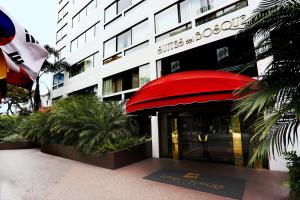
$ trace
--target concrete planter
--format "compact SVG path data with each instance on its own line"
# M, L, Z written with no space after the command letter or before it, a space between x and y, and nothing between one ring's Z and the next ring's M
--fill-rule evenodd
M41 145L41 152L46 153L53 155L69 159L85 163L90 164L109 169L116 169L145 159L151 157L152 148L151 143L152 142L149 142L133 147L127 150L127 149L117 151L113 152L108 152L98 156L92 155L83 155L78 152L75 147L63 145L55 144Z
M293 191L291 190L289 194L289 200L299 200L300 198L300 191Z
M41 146L37 144L29 141L21 141L23 142L18 142L4 143L0 143L0 150L9 150L20 149L24 149L37 148Z

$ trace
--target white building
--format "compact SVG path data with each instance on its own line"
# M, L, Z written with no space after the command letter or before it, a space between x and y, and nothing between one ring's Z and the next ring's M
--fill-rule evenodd
M64 59L74 67L72 71L55 74L53 78L53 89L51 93L53 101L71 94L86 92L94 92L104 100L123 100L128 99L146 83L159 77L176 72L195 70L219 70L235 72L240 71L240 67L255 57L253 38L235 38L245 20L250 17L253 10L257 5L257 0L146 0L58 0L57 38L56 49L60 51L60 59ZM248 154L247 145L248 135L242 133L239 122L230 118L230 106L221 103L221 105L203 106L193 105L188 113L184 107L179 114L177 110L155 110L155 114L144 118L151 127L154 157L167 157L202 160L209 160L239 164L245 164ZM213 132L217 136L209 136L208 141L219 142L219 147L202 143L205 147L195 150L193 154L195 136L197 131L207 125L207 117L211 123L207 131ZM245 71L245 75L255 77L264 70L263 61ZM183 141L177 141L180 145L171 142L174 131L174 122L177 131L177 125ZM239 142L232 139L232 134L236 124L240 133L237 137ZM279 169L283 165L277 166L273 159L270 164L271 169ZM204 115L206 108L213 111L211 116ZM219 139L218 133L223 134L223 141ZM251 50L247 57L243 55ZM216 111L215 106L222 109ZM202 127L198 127L200 123Z

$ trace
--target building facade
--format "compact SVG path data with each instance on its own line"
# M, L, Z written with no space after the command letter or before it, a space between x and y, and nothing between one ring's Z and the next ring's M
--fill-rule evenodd
M145 84L160 77L176 73L197 70L212 70L217 71L238 72L255 57L254 44L253 38L242 35L236 36L243 27L244 22L249 18L259 2L254 0L151 0L58 0L58 12L56 42L56 48L59 52L60 59L64 59L72 65L71 71L54 74L51 95L52 101L74 94L87 93L95 93L105 101L124 101L129 99ZM227 101L216 103L197 105L181 108L160 110L150 116L143 117L144 124L148 124L152 137L153 156L199 160L205 160L245 165L249 154L248 147L249 133L242 134L243 126L238 120L234 119ZM255 78L265 70L265 61L252 65L243 71L244 75ZM174 126L180 133L180 147L174 146ZM197 137L200 128L215 134L215 136L209 134L208 139L204 136ZM232 132L237 128L240 133L237 137L240 142L234 142ZM275 160L270 160L270 169L280 169L282 164L278 167ZM196 151L199 142L204 146Z

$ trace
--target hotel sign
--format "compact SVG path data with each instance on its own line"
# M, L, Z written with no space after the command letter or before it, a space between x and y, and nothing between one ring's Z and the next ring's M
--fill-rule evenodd
M224 21L221 23L217 24L214 26L206 28L202 31L199 31L190 37L186 38L181 38L163 45L159 46L158 50L158 54L161 54L182 47L186 45L189 45L193 43L210 37L213 35L219 34L224 31L231 30L236 30L241 28L244 26L246 19L246 15L241 15L241 16L233 18L234 19Z

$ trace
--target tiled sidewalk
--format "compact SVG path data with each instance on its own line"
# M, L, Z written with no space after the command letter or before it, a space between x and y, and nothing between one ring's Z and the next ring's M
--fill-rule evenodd
M287 199L289 190L282 188L281 183L288 178L286 173L263 170L255 170L227 165L204 163L185 161L177 161L166 159L149 159L114 171L80 163L41 153L37 148L33 150L22 150L0 151L0 200L83 200L173 200L230 199L221 196L192 190L166 184L155 182L143 179L147 175L163 167L174 168L182 168L205 173L205 172L234 177L239 177L247 179L246 188L243 199L252 200L279 200Z

